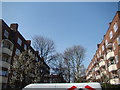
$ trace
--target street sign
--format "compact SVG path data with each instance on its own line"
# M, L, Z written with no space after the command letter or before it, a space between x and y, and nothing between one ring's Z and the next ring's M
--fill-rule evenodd
M22 90L102 90L101 87L100 83L50 83L42 84L36 83L34 84L30 84L23 88Z

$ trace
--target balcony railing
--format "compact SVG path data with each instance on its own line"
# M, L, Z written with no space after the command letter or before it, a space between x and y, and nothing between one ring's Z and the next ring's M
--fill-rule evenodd
M0 77L0 83L7 83L7 79L9 78L1 76Z
M115 57L113 56L115 56L113 51L110 52L109 51L106 57L107 57L107 60L109 60L113 58Z
M108 67L109 72L117 70L117 65L115 64L113 64Z
M10 66L10 64L9 63L4 61L0 61L1 65L0 63L0 67L3 67L8 69Z
M2 51L3 49L3 53L5 53L9 55L10 56L12 56L12 50L5 47L3 47Z
M88 80L90 77L88 75L86 79Z
M95 71L98 71L99 69L99 67L97 67L96 66Z
M102 59L105 57L102 55L101 54L99 58Z
M107 73L107 71L103 71L103 74L106 75Z
M92 77L92 74L90 74L90 77Z
M102 76L98 75L97 74L96 79L100 79L101 77Z
M119 78L113 78L115 79L110 79L110 83L113 84L120 84L120 82Z
M11 50L13 50L13 44L10 40L6 39L3 39L1 45L3 47L5 47Z
M100 67L105 66L105 61L103 59L99 64Z
M106 47L107 49L111 49L112 47L112 43L109 43Z
M88 79L92 78L92 74L89 74L86 79L88 80Z

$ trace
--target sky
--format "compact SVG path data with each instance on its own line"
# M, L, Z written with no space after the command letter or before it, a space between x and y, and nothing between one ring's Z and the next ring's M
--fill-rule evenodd
M27 41L27 39L32 40L32 38L36 35L41 35L45 37L49 38L55 42L56 51L62 53L63 53L65 49L70 47L74 45L79 45L83 46L86 50L86 56L83 63L84 63L85 67L87 68L97 49L97 44L101 42L103 38L103 36L106 32L107 31L109 26L109 22L111 22L115 15L118 10L118 3L116 2L3 2L2 5L2 19L9 25L12 23L18 23L19 25L18 29L19 31L24 37Z

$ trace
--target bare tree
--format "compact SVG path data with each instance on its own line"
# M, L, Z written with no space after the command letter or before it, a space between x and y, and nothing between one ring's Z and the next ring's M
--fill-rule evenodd
M64 63L66 67L66 75L68 76L66 76L69 80L69 82L75 82L80 81L78 79L80 78L83 72L82 71L82 67L81 66L85 56L85 50L82 46L78 45L79 46L74 46L70 48L67 48L64 53Z
M54 59L51 63L51 69L53 70L53 74L58 74L63 73L64 69L64 62L63 55L61 53L57 53L55 54L54 55Z
M85 75L86 68L85 68L83 63L80 67L80 73L81 71L79 78L78 77L74 78L77 80L75 80L76 84L78 82L86 82Z
M64 57L63 55L65 67L64 76L66 80L66 82L70 82L71 80L71 63L70 65L71 60L69 59L72 58L68 56L70 56L70 51L69 53L67 48L65 52L64 53Z
M53 54L55 51L55 45L53 41L47 38L40 36L35 36L33 39L33 45L37 52L38 50L39 52L40 57L44 59L46 63L50 63L48 62L50 61L54 58Z

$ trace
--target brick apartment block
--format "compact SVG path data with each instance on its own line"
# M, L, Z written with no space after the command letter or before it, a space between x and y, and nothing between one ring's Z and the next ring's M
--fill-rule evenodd
M111 23L109 23L109 27L101 43L97 45L98 49L97 49L95 54L94 54L93 58L90 63L86 71L86 80L89 82L96 82L105 83L116 84L120 84L120 11L118 11L114 17Z
M1 33L0 37L3 37L1 38L0 39L0 89L2 88L6 88L9 80L9 75L10 77L9 73L10 65L12 64L13 58L16 55L21 55L19 54L25 50L31 50L31 52L35 55L36 59L36 61L41 61L41 62L44 66L45 67L41 68L41 71L47 74L51 73L50 72L50 69L48 65L41 59L38 53L38 51L35 51L31 46L31 41L29 40L25 40L25 39L20 33L18 30L18 24L14 23L10 25L10 28L1 18L0 23L1 28L0 31L1 32L0 35Z

